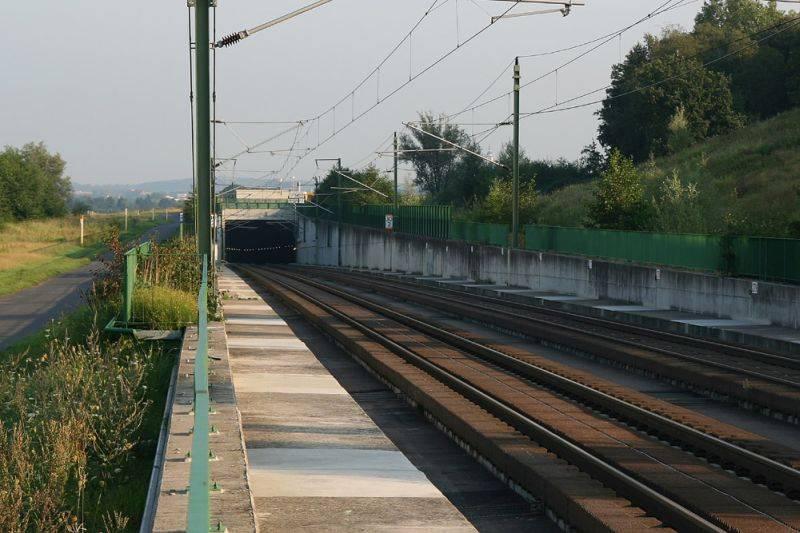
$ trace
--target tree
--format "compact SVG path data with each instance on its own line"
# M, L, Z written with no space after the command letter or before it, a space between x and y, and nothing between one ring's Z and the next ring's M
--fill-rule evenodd
M601 152L596 141L591 141L593 142L582 149L581 156L579 160L579 164L587 178L592 179L598 179L606 169L608 165L608 157L606 153Z
M315 202L331 210L335 210L338 196L341 195L343 204L352 205L383 204L391 203L393 194L393 183L382 175L373 165L359 171L355 171L345 167L339 172L354 179L351 180L341 175L332 169L315 189ZM341 180L341 190L338 185ZM370 189L375 189L381 193L376 192Z
M682 108L687 122L686 129L695 140L728 132L742 125L742 117L733 110L733 101L727 77L704 67L699 61L676 54L666 57L651 57L649 47L638 45L623 65L615 65L612 74L612 82L600 111L599 141L607 148L617 148L637 161L643 161L651 155L662 155L667 153L670 121L677 110Z
M399 141L399 150L409 152L401 154L401 159L410 162L416 170L415 184L423 191L434 197L438 197L447 187L448 180L452 178L459 165L463 163L459 170L463 176L478 173L479 167L472 164L476 158L469 159L465 152L453 149L451 145L419 131L410 128L410 134L401 134ZM444 115L436 116L428 112L419 113L419 129L476 152L480 154L480 147L471 141L470 137L459 127L450 123Z
M502 223L510 224L512 217L513 184L511 180L498 178L493 181L487 195L480 208L480 219L485 222ZM538 195L536 189L536 183L534 178L520 184L520 201L519 208L521 224L532 223L535 218L535 211Z
M707 0L702 7L695 19L695 26L705 24L731 31L739 31L751 34L779 21L782 16L774 0L770 1L765 5L755 0Z
M64 176L64 172L66 164L59 154L51 154L43 143L28 143L21 148L7 147L0 154L0 217L7 219L11 218L19 220L33 218L62 216L68 213L68 205L72 190L69 178Z
M653 210L652 230L656 231L676 233L700 233L705 231L699 200L699 193L695 184L691 183L684 185L677 172L673 170L672 174L664 176L658 186L657 197L652 198Z
M695 140L693 133L690 129L689 124L684 108L682 106L677 109L667 126L669 132L667 142L667 148L669 153L676 153L692 145Z
M644 188L637 170L632 159L623 155L620 151L615 149L610 154L608 169L603 173L596 190L594 199L589 209L590 225L594 227L611 229L628 230L641 230L646 228L650 217L649 208L644 199Z

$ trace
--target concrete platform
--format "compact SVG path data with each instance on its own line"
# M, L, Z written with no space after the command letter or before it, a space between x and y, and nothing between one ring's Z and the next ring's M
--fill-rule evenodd
M493 476L351 359L287 309L259 298L247 301L226 299L223 303L233 379L242 420L249 479L258 527L263 531L444 531L453 532L484 531L553 531L554 526ZM220 289L231 294L249 294L238 274L223 268L219 283ZM376 419L405 447L402 451L376 423Z
M571 294L540 291L524 287L483 284L474 281L430 276L423 277L407 276L406 278L425 284L429 284L450 288L460 288L466 291L509 299L525 303L552 306L569 311L612 319L653 328L724 340L728 342L737 343L800 356L800 330L772 325L766 320L745 318L708 316L674 309L661 309L632 302L623 302L605 299L589 299Z

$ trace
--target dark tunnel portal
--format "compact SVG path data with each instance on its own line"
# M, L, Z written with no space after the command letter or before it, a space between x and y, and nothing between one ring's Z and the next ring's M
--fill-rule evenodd
M235 263L254 263L258 264L271 263L290 263L295 261L296 255L295 226L294 222L284 221L270 221L262 220L244 221L234 220L226 222L225 233L225 252L227 261Z

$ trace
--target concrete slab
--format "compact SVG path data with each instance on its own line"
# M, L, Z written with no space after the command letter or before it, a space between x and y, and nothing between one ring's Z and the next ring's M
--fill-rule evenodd
M608 311L625 312L637 312L658 311L659 309L654 307L650 307L638 305L595 305L594 308Z
M254 348L268 350L286 350L307 351L307 348L303 342L295 338L266 338L235 336L230 336L228 342L229 348Z
M237 325L259 325L266 326L281 325L285 326L286 322L280 318L231 318L226 320L226 324Z
M560 302L565 302L586 300L586 298L577 296L563 295L537 295L536 298L547 301Z
M399 451L346 449L298 449L272 448L248 451L253 497L324 497L423 498L443 498L441 492L433 486L423 474Z
M331 375L290 374L269 372L255 372L251 371L245 375L238 375L233 379L237 391L244 393L254 392L259 393L315 394L325 394L346 395L347 393Z
M519 288L513 289L495 289L494 292L505 294L511 294L530 295L534 295L537 291L530 289L523 289Z
M719 319L679 319L673 321L680 323L696 326L718 328L725 328L762 325L766 325L770 322L763 322L752 320Z

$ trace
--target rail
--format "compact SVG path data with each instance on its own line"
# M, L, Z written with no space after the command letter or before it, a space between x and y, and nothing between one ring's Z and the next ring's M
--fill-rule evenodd
M210 452L209 438L210 428L209 416L210 408L208 377L208 314L207 310L208 280L208 259L204 254L200 289L198 293L198 339L195 359L194 380L194 424L192 441L187 533L208 533L210 522L210 470L209 466Z

